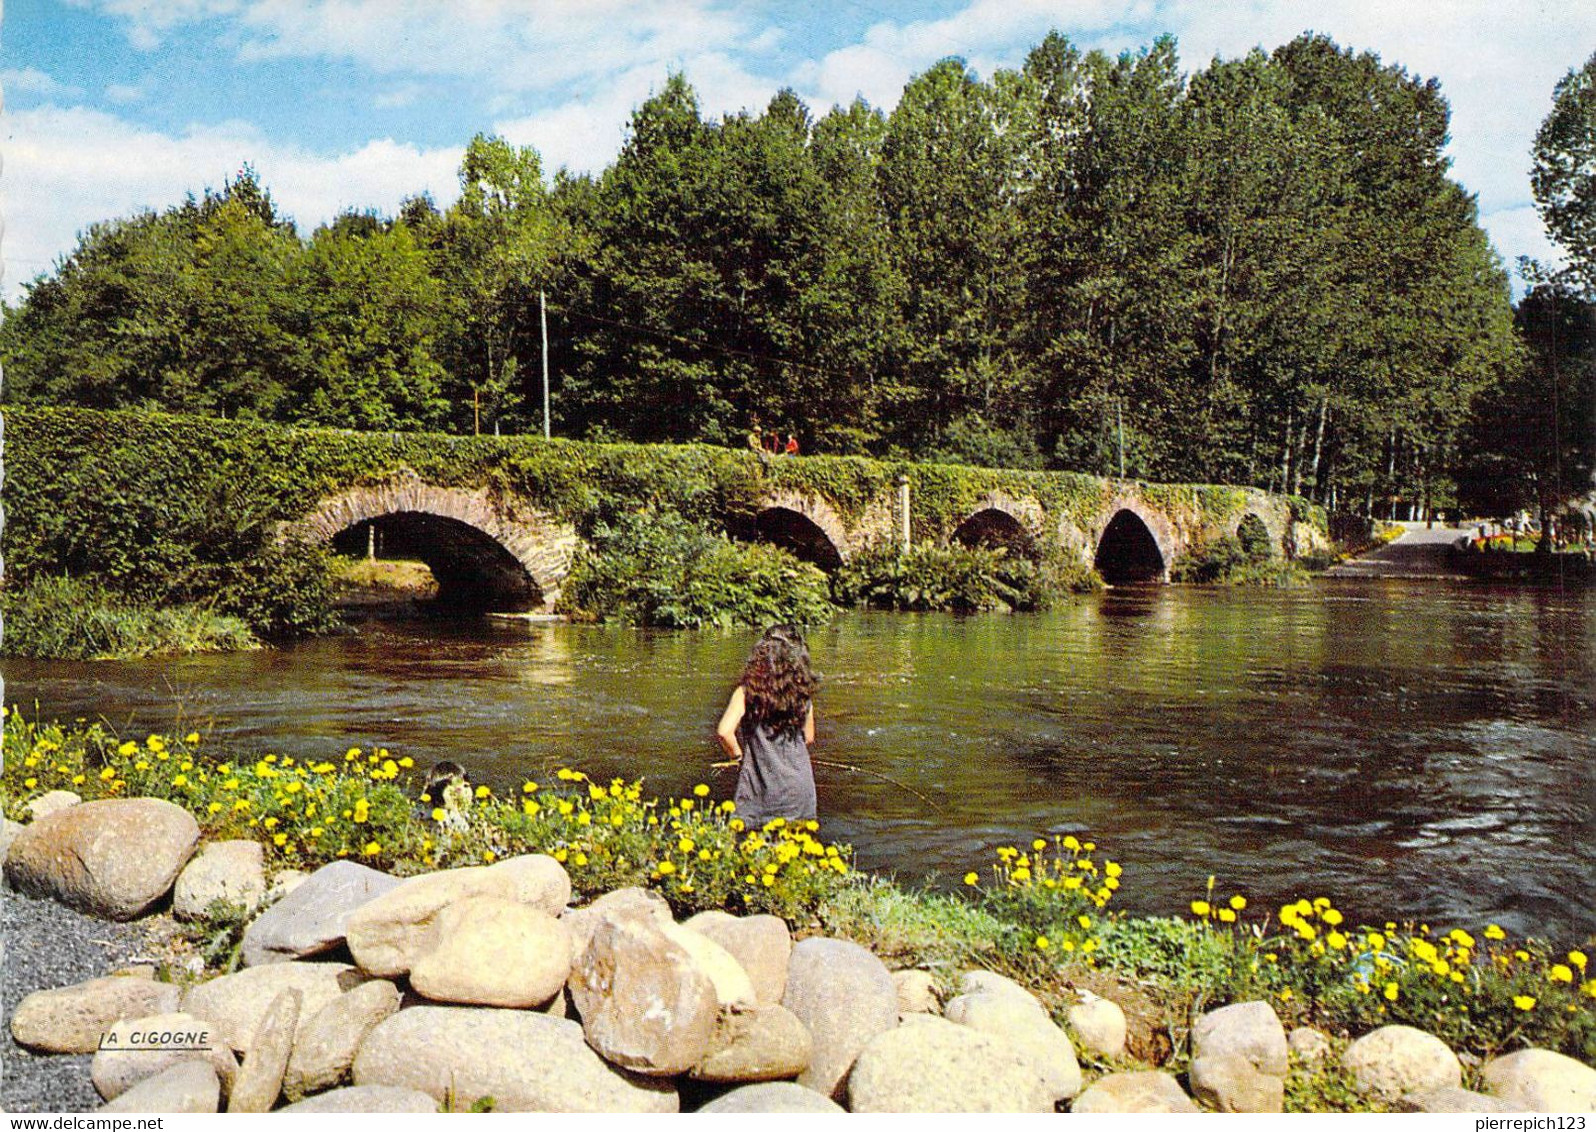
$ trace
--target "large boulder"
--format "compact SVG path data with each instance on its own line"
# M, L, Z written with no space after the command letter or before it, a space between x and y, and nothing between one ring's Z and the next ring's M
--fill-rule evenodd
M501 1009L420 1006L404 1009L376 1026L363 1042L353 1066L355 1085L388 1085L420 1090L440 1102L449 1097L457 1109L466 1109L480 1099L492 1098L496 1111L588 1112L675 1112L679 1098L670 1083L634 1077L610 1067L584 1042L582 1028L575 1023L533 1012Z
M292 1049L301 1014L302 993L290 987L281 991L272 1001L252 1038L229 1096L228 1113L269 1113L282 1091L283 1079Z
M173 894L173 913L181 919L196 919L204 917L216 902L253 912L266 896L264 849L260 842L249 840L231 840L206 844L183 869L177 879Z
M322 867L292 887L248 926L243 936L243 963L250 967L293 960L323 953L344 944L348 918L369 902L401 885L400 879L352 861L339 860Z
M1278 1113L1283 1111L1284 1093L1283 1078L1260 1072L1252 1062L1236 1054L1210 1054L1191 1061L1188 1075L1193 1097L1216 1110L1229 1113Z
M1038 1077L1033 1060L1006 1039L929 1016L914 1024L877 1034L865 1044L850 1071L847 1086L849 1109L854 1112L1055 1112L1052 1089Z
M1082 1075L1072 1042L1036 1001L1001 992L958 995L945 1005L943 1014L948 1021L1009 1040L1027 1059L1035 1075L1046 1087L1051 1102L1067 1100L1081 1092Z
M756 1000L761 1003L776 1004L782 1000L793 943L786 923L778 917L766 914L736 917L719 910L710 910L689 918L682 926L708 937L734 957L746 972L751 981Z
M698 1112L748 1114L785 1113L841 1114L846 1110L827 1097L808 1088L789 1082L771 1082L744 1086L732 1090L702 1106Z
M213 1114L218 1112L220 1103L220 1083L215 1069L205 1060L189 1059L173 1063L160 1072L137 1083L98 1109L99 1113L188 1113Z
M112 920L130 920L144 913L166 895L198 843L199 829L193 817L183 808L157 798L104 799L72 806L31 823L13 842L4 861L5 874L15 890L31 896L52 898L78 911Z
M588 905L578 908L567 908L561 914L561 920L570 932L573 966L585 951L601 919L608 917L620 919L641 918L657 924L674 923L669 903L656 891L635 886L605 892Z
M602 917L585 952L571 972L569 988L588 1043L614 1065L651 1076L674 1076L696 1066L711 1049L719 1004L714 984L689 951L668 937L659 923L645 918Z
M302 995L299 1025L304 1026L320 1009L363 980L360 974L347 964L324 962L285 962L250 968L193 986L184 997L182 1010L213 1023L223 1041L240 1053L247 1053L262 1022L275 999L283 990L294 989Z
M237 1075L238 1063L231 1050L209 1022L187 1013L174 1012L154 1016L117 1021L109 1028L90 1065L91 1080L102 1099L114 1100L140 1082L163 1072L177 1063L196 1059L209 1064L219 1079L224 1095Z
M177 986L137 977L111 976L61 988L37 991L26 996L16 1007L10 1022L12 1035L19 1045L46 1053L92 1053L99 1048L101 1036L118 1020L177 1012L182 991Z
M1034 994L1012 979L994 972L982 969L975 969L962 973L956 992L960 995L970 995L983 993L1008 995L1025 1000L1041 1007L1041 1002Z
M58 789L49 791L27 803L25 808L31 821L36 821L82 803L82 797L76 792Z
M442 908L434 919L435 941L431 949L417 958L410 969L411 988L426 998L441 1002L522 1008L544 1005L563 991L571 967L568 929L555 917L538 908L495 897L472 897Z
M1068 1022L1084 1048L1099 1056L1112 1059L1125 1056L1128 1031L1127 1021L1121 1006L1110 1000L1082 991L1083 1001L1070 1007L1067 1012Z
M1546 1049L1530 1048L1492 1059L1481 1068L1481 1078L1487 1091L1508 1103L1514 1111L1596 1114L1596 1070L1570 1057Z
M440 1103L421 1090L383 1085L366 1085L338 1088L283 1107L277 1111L285 1114L306 1113L438 1113Z
M824 937L809 937L793 947L782 1003L809 1030L813 1041L810 1065L796 1078L799 1084L841 1101L847 1076L861 1050L874 1037L897 1026L898 1017L897 990L889 971L874 954L852 942Z
M1427 1092L1405 1095L1396 1102L1397 1111L1412 1112L1457 1114L1470 1113L1500 1113L1524 1111L1523 1107L1512 1105L1498 1098L1459 1087L1448 1086Z
M26 827L23 823L17 822L7 818L0 817L0 863L2 863L9 852L10 846Z
M1438 1089L1461 1086L1461 1064L1449 1047L1440 1038L1406 1025L1388 1025L1374 1030L1350 1044L1340 1062L1353 1076L1359 1087L1389 1100L1395 1100L1407 1094L1427 1093Z
M418 958L430 951L434 942L434 919L447 906L472 897L492 897L542 910L557 917L570 897L570 881L561 864L546 855L528 855L485 866L451 869L412 877L351 913L345 926L345 938L357 964L365 971L384 978L407 974Z
M809 1064L812 1042L808 1031L795 1015L779 1005L759 1005L721 1010L711 1051L691 1072L692 1078L713 1082L761 1082L793 1078Z
M757 1000L753 983L743 966L731 953L707 936L673 923L661 923L658 928L669 940L686 950L715 988L718 1003L722 1008L737 1007L751 1008Z
M1070 1111L1074 1113L1194 1113L1200 1111L1173 1076L1156 1070L1110 1073L1087 1087L1072 1103Z
M1203 1014L1192 1027L1191 1040L1193 1057L1232 1055L1248 1060L1260 1072L1282 1078L1286 1075L1289 1063L1288 1048L1284 1027L1268 1002L1252 1001L1229 1005Z
M360 1044L372 1028L399 1010L401 998L398 988L388 980L372 979L338 996L314 1013L299 1031L284 1075L283 1092L292 1102L340 1084L347 1078Z

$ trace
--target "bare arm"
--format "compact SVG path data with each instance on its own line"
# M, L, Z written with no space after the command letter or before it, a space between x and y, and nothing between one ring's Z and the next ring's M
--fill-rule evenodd
M803 734L806 745L812 745L815 740L815 727L813 702L811 701L807 708L805 720L803 727Z
M726 754L735 761L741 761L742 753L737 738L737 730L745 713L745 703L743 687L739 684L732 693L717 727L717 737Z

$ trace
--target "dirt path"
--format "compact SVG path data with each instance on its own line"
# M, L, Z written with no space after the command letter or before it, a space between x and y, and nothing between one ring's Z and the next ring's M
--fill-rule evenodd
M1450 565L1448 548L1472 532L1473 528L1458 528L1436 524L1432 529L1422 522L1400 523L1405 532L1394 540L1361 556L1330 568L1325 576L1340 579L1370 578L1419 579L1458 579L1466 577Z

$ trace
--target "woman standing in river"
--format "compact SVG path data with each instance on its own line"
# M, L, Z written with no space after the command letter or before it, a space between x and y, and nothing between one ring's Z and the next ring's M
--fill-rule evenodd
M817 817L816 791L808 747L814 740L813 694L818 684L801 631L791 625L776 625L767 629L749 656L738 686L732 693L717 729L717 737L728 755L740 765L734 799L737 815L750 830L778 817L801 821Z

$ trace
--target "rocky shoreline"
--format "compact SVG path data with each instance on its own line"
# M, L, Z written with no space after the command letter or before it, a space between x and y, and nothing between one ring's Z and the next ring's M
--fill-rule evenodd
M398 878L349 860L268 878L260 844L248 840L201 843L197 823L182 807L152 797L76 802L63 798L37 809L30 824L5 823L7 915L52 926L22 941L43 965L23 976L7 956L9 1028L27 1068L5 1076L5 1108L62 1110L104 1099L103 1111L651 1111L794 1112L1021 1111L1049 1112L1282 1111L1288 1074L1305 1065L1333 1063L1378 1107L1447 1112L1596 1111L1596 1070L1551 1050L1523 1049L1479 1065L1467 1090L1461 1059L1437 1037L1405 1025L1380 1026L1339 1050L1329 1035L1303 1026L1288 1032L1269 1002L1239 1002L1196 1018L1185 1079L1129 1058L1124 1013L1109 999L1087 994L1055 1018L1032 991L994 971L893 970L860 943L820 935L797 939L780 917L704 911L678 924L661 895L623 887L573 908L570 876L555 858L540 854ZM129 941L141 916L196 917L225 904L252 909L234 970L182 985L159 981L150 965L103 974L116 961L84 950L84 937Z

